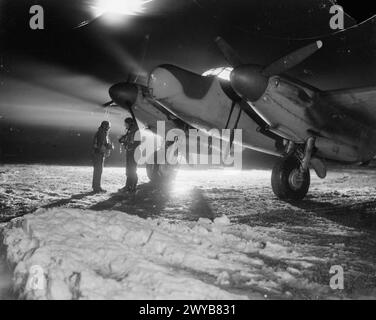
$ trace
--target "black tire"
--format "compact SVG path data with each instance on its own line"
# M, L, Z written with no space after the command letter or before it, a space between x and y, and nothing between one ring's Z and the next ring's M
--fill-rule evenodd
M291 156L278 161L273 170L272 175L272 187L273 191L278 198L282 200L300 200L304 199L307 194L309 190L310 184L310 173L308 169L304 174L297 175L300 169L300 162L295 156Z

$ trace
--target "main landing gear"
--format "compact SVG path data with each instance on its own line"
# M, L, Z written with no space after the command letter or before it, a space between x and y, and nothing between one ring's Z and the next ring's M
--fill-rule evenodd
M312 137L307 140L304 151L300 149L291 141L287 147L286 156L278 161L273 170L272 175L272 187L273 191L278 198L282 200L302 200L307 194L309 190L311 180L309 167L312 157L315 142L315 138Z
M153 156L154 160L150 162L146 165L146 169L147 175L150 181L155 184L164 184L170 182L174 180L176 176L178 168L178 165L174 165L170 163L177 163L177 159L178 155L177 153L167 155L169 154L166 151L171 144L166 146L165 150L163 148L155 152ZM158 159L164 159L164 161L158 161ZM173 158L169 159L167 158L168 156Z
M161 184L163 184L173 180L176 176L177 172L177 170L176 166L174 166L167 164L148 164L146 167L147 176L152 183Z

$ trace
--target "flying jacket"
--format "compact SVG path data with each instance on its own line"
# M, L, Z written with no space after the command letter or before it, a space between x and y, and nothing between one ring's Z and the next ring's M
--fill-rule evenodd
M139 141L135 141L135 136L138 130L137 126L134 126L128 130L126 134L119 139L119 143L123 145L124 149L127 151L135 151L136 149L140 144L140 142Z
M112 149L112 145L109 139L108 134L106 131L101 128L100 127L94 137L93 146L93 150L95 154L99 154L104 155L110 150Z

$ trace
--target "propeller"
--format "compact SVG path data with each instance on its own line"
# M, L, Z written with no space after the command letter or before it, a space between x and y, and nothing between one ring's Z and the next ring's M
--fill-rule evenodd
M321 40L316 42L295 51L284 57L278 60L267 67L262 71L263 75L268 77L281 74L298 65L315 53L323 47L323 43Z
M227 61L232 67L236 67L241 65L244 64L241 59L237 52L222 38L221 37L217 37L215 41L217 45Z
M140 65L142 70L145 63L145 60L148 52L150 40L150 34L145 35L145 39L142 50ZM146 84L147 83L147 79L143 79L143 78L141 73L139 69L134 80L134 83L139 83L142 85Z
M323 41L316 41L316 42L299 49L265 67L253 64L247 64L243 63L240 57L234 49L222 38L218 37L215 41L219 49L227 61L234 69L231 73L230 79L231 85L235 92L242 98L251 102L255 102L260 99L267 89L270 77L282 74L301 63L323 47Z
M138 67L136 72L128 74L128 79L124 82L119 83L112 86L109 90L109 94L112 100L102 105L106 108L114 106L120 106L127 109L131 114L134 119L135 119L132 107L136 103L138 95L139 90L139 86L146 86L147 80L143 75L143 70L142 65L144 64L148 49L150 38L149 34L145 36L145 40L143 46L141 50L141 61L136 65L140 67Z

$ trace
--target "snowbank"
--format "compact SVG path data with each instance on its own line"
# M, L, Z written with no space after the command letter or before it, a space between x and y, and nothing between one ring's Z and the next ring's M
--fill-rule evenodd
M15 288L21 297L29 299L233 299L262 299L266 297L291 298L294 292L310 292L310 296L317 297L324 293L328 297L327 288L302 277L301 269L310 267L306 257L302 258L292 249L266 241L267 237L244 225L232 225L226 216L213 221L201 219L197 222L173 222L161 219L153 220L146 220L120 212L112 211L97 212L93 211L60 208L49 210L41 210L7 226L4 231L4 243L7 247L7 258L14 266ZM278 259L273 267L265 264L264 259Z

